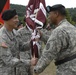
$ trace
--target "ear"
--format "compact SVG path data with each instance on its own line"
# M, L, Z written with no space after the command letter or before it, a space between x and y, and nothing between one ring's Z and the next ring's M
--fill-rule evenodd
M59 15L59 13L60 12L56 11L55 12L56 17L60 16Z

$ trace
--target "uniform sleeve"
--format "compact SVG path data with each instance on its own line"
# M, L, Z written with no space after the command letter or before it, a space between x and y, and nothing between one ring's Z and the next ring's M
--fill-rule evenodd
M30 50L30 41L24 42L20 41L19 48L20 46L19 50L20 48L20 51Z
M67 42L68 38L66 33L64 31L64 33L60 31L61 32L56 32L52 33L48 41L47 42L47 43L43 51L42 55L34 69L35 72L37 73L41 73L50 63L53 59L57 59L57 56L60 50L67 47ZM66 37L65 38L65 36L66 36Z
M17 36L16 36L19 43L19 50L22 51L30 50L30 40L28 41L27 39L27 42L23 41L21 38L22 34L21 36L22 32L21 34L19 29L17 32Z
M2 63L8 66L12 66L10 67L17 66L15 65L19 63L19 59L13 57L9 48L5 48L1 46L0 47L0 61L2 61Z
M42 42L43 40L46 45L48 38L49 40L49 36L42 32L41 40Z
M30 40L26 42L24 42L21 40L21 36L19 35L18 34L17 39L19 43L19 47L20 51L30 50Z

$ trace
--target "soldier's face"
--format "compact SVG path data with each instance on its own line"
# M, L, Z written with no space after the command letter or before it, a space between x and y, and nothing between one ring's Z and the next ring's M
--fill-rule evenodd
M51 11L49 15L49 18L52 24L56 24L57 20L57 13L55 11Z
M8 22L11 28L12 27L14 29L16 29L19 21L18 16L19 15L15 15L13 18L8 21Z

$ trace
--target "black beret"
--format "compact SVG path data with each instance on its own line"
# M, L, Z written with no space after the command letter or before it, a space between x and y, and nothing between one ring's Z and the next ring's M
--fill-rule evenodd
M48 13L52 11L56 11L56 10L60 12L62 14L66 14L66 11L65 6L64 6L61 4L57 4L52 6L48 6L47 5L46 10Z
M17 16L17 13L15 9L7 9L9 10L5 10L2 14L2 16L1 16L3 20L7 21L14 17L16 14Z

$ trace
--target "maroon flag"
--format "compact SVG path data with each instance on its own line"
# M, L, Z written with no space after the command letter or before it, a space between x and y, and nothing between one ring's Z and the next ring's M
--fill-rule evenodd
M36 28L42 28L46 20L46 13L45 6L46 8L45 1L46 0L29 0L28 7L27 5L26 12L26 24L29 29L33 31L32 36L31 42L32 50L32 56L34 56L38 58L38 44L36 40L35 39L40 37L41 36L37 35Z

